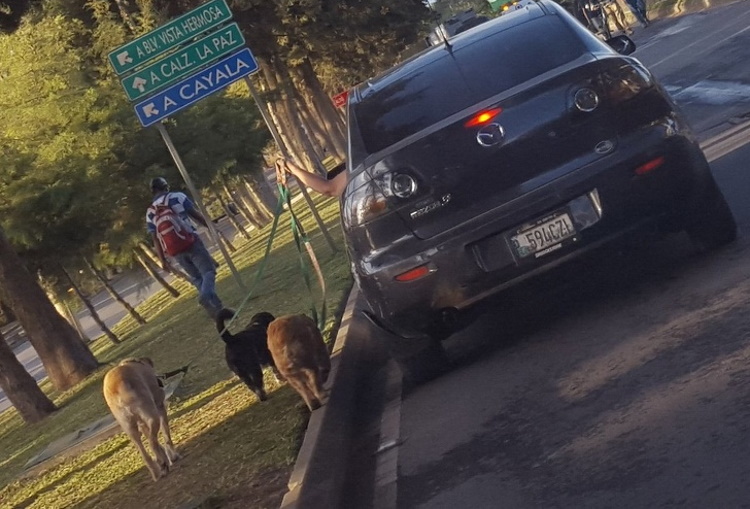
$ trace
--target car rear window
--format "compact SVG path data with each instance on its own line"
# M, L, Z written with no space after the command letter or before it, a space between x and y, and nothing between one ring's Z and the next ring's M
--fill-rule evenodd
M548 71L574 60L586 52L586 48L571 29L556 16L543 16L492 34L467 46L455 47L451 55L446 49L444 56L377 90L369 90L361 101L354 104L350 114L354 114L367 154L377 152L461 110Z

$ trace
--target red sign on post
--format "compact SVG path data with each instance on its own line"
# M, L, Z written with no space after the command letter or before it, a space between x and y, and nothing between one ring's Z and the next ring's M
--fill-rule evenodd
M344 91L332 97L332 99L334 106L338 108L341 107L345 106L347 99L348 95L348 91Z

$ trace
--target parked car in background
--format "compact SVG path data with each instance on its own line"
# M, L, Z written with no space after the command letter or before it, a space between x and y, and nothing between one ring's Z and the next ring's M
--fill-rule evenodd
M709 249L731 242L737 234L734 218L689 127L664 89L644 65L630 55L636 47L628 37L620 36L604 43L552 0L534 0L521 8L482 24L420 54L351 90L348 103L349 181L342 204L342 222L356 280L369 305L371 320L389 332L389 348L408 378L416 382L434 376L447 366L441 340L449 336L465 311L494 294L634 230L686 231L695 243Z

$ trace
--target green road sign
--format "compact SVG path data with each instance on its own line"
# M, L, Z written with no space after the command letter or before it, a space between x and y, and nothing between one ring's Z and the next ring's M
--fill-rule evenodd
M108 58L117 75L121 75L135 68L177 46L231 19L232 15L225 0L211 0L203 5L136 39L110 52Z
M123 88L131 101L152 93L177 80L197 70L206 64L244 45L245 41L237 24L233 23L183 48L132 74L121 80Z

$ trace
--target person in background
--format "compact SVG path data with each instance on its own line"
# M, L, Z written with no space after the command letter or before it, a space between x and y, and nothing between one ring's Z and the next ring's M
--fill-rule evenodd
M629 26L625 18L625 13L617 0L609 0L604 2L603 6L607 14L608 19L611 19L616 29L628 35L633 34L633 30Z
M206 227L208 226L206 220L187 196L181 192L170 192L168 182L162 176L151 180L150 187L153 197L151 206L147 209L146 218L147 230L152 237L153 245L165 271L175 272L167 257L173 257L188 275L198 291L198 301L213 319L223 309L223 305L215 290L216 272L216 264L196 231L191 219Z
M635 17L642 27L647 27L650 23L648 19L646 6L645 4L645 0L625 0L629 8Z

